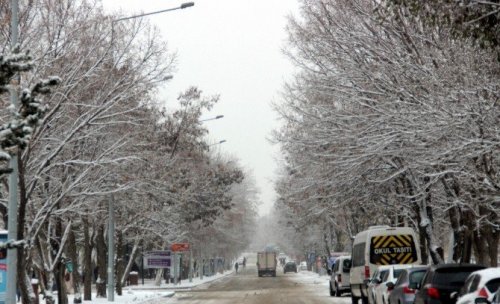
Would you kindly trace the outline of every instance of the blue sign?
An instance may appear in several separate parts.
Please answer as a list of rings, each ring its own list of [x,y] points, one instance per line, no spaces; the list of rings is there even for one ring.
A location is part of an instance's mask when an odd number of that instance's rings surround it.
[[[148,252],[145,252],[144,255],[143,260],[143,264],[145,268],[167,268],[171,267],[171,252],[169,251],[152,251]]]
[[[1,257],[0,260],[0,304],[5,304],[6,297],[7,281],[7,261],[5,257]],[[0,243],[4,243],[7,242],[8,238],[8,232],[4,230],[5,231],[0,231]]]

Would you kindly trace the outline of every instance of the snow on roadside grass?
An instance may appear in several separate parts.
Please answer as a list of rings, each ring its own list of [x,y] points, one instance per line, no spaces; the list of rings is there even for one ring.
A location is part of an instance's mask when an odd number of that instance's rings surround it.
[[[299,271],[296,276],[291,276],[290,279],[303,284],[316,284],[324,286],[328,286],[329,282],[330,276],[324,275],[325,276],[320,276],[316,273],[309,271]]]
[[[289,279],[294,281],[300,284],[309,284],[317,286],[317,290],[326,296],[330,297],[329,290],[329,284],[330,276],[328,275],[319,276],[318,274],[310,271],[300,271],[295,275],[290,276]],[[345,294],[341,297],[331,297],[335,300],[334,303],[339,304],[349,304],[353,301],[351,301],[350,292],[349,294]]]
[[[205,276],[202,281],[198,277],[193,279],[193,283],[188,280],[182,280],[176,287],[172,284],[166,284],[163,282],[160,286],[156,286],[153,280],[146,280],[144,285],[140,284],[138,285],[128,286],[123,288],[123,296],[118,296],[115,292],[114,303],[121,304],[140,303],[153,300],[171,297],[175,294],[175,290],[187,289],[213,281],[231,274],[234,271],[227,271],[222,274],[219,273],[213,276]],[[92,301],[84,301],[81,303],[111,303],[105,298],[95,298],[95,289],[92,293]],[[74,295],[68,295],[68,303],[73,303]],[[45,303],[40,294],[40,303],[45,304]],[[57,300],[57,295],[55,292],[54,296]]]

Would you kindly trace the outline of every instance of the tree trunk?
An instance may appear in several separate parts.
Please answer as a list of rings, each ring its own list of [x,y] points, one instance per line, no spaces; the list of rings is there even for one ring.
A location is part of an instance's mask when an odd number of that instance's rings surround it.
[[[418,223],[417,227],[419,236],[419,245],[421,254],[422,264],[426,265],[428,262],[428,255],[427,250],[428,244],[426,236],[426,226],[422,225],[424,218],[422,214],[422,206],[416,201],[415,196],[415,192],[411,180],[407,176],[403,176],[401,183],[405,189],[405,193],[409,194],[410,198],[410,206],[413,206],[413,210],[415,214]],[[425,218],[427,218],[426,214]]]
[[[440,253],[439,250],[440,247],[436,245],[433,235],[433,225],[432,218],[430,215],[432,212],[429,215],[430,208],[428,205],[427,207],[424,201],[420,207],[419,205],[420,213],[421,220],[420,225],[423,229],[424,234],[428,247],[429,251],[433,264],[440,264],[444,263],[444,262]]]
[[[89,231],[90,230],[89,223],[86,218],[82,218],[83,229],[84,237],[84,244],[83,269],[84,291],[84,301],[92,301],[92,279],[93,275],[92,262],[91,258],[93,246],[92,247],[92,242]]]
[[[18,248],[17,253],[17,270],[18,284],[21,294],[23,304],[33,303],[35,299],[30,282],[29,277],[26,270],[32,265],[27,257],[28,251],[23,248]],[[19,198],[18,215],[17,222],[18,228],[17,240],[24,240],[25,236],[25,229],[26,215],[27,201],[25,179],[25,174],[21,150],[18,150],[18,178]],[[25,280],[27,276],[28,280]]]
[[[132,267],[138,251],[140,241],[138,240],[140,239],[136,239],[131,253],[124,272],[122,277],[121,278],[121,282],[122,286],[125,286],[125,283],[127,280]]]
[[[343,230],[339,229],[335,229],[336,240],[335,247],[335,251],[339,252],[344,250],[343,245],[344,245],[342,241],[343,237]]]
[[[78,270],[79,269],[79,265],[76,240],[74,231],[73,230],[74,226],[71,227],[68,235],[67,248],[67,256],[71,259],[73,266],[73,271],[71,274],[73,282],[73,285],[75,300],[77,299],[81,300],[80,284],[81,280],[81,275]]]
[[[96,241],[97,259],[98,277],[96,282],[96,286],[97,292],[96,297],[101,298],[107,298],[106,292],[107,272],[107,254],[106,245],[104,237],[104,227],[101,223],[97,229]]]
[[[121,296],[122,294],[122,286],[121,279],[123,276],[125,266],[124,264],[125,252],[123,242],[123,237],[122,232],[119,228],[116,231],[116,259],[117,257],[116,264],[116,289],[117,295]]]
[[[68,304],[66,285],[65,284],[65,264],[60,260],[55,260],[53,261],[58,264],[55,266],[57,287],[58,289],[58,304]],[[60,218],[56,218],[56,238],[59,242],[57,245],[59,250],[59,246],[63,246],[62,242],[63,232],[62,225],[62,221]],[[59,205],[58,208],[59,210]]]
[[[482,224],[479,229],[482,242],[485,246],[484,251],[484,265],[490,267],[496,267],[498,263],[498,242],[499,236],[498,229],[495,229],[494,225],[489,223],[498,223],[498,216],[495,210],[490,209],[489,202],[485,202],[479,206],[479,211],[480,217],[484,219]]]

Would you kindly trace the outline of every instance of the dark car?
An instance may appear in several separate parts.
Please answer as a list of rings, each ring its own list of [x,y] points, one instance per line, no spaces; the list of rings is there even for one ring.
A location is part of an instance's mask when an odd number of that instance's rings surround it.
[[[290,272],[294,272],[297,273],[297,266],[295,262],[287,262],[284,267],[284,273]]]
[[[469,274],[475,271],[486,268],[484,266],[472,264],[441,264],[437,265],[429,266],[418,288],[415,298],[415,304],[455,304],[457,299],[451,296],[453,292],[456,295],[463,285]]]
[[[417,266],[410,268],[406,269],[402,269],[401,273],[398,279],[394,285],[392,282],[387,282],[388,290],[391,290],[389,296],[388,304],[413,304],[415,297],[416,289],[418,285],[421,281],[427,269],[427,266]]]
[[[498,288],[495,294],[491,303],[492,304],[500,304],[500,288]]]

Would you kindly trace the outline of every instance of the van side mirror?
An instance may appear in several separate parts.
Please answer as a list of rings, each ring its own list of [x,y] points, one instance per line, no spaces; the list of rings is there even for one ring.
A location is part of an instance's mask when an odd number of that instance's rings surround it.
[[[392,282],[390,281],[386,283],[386,285],[388,290],[393,290],[395,286],[396,285]]]

